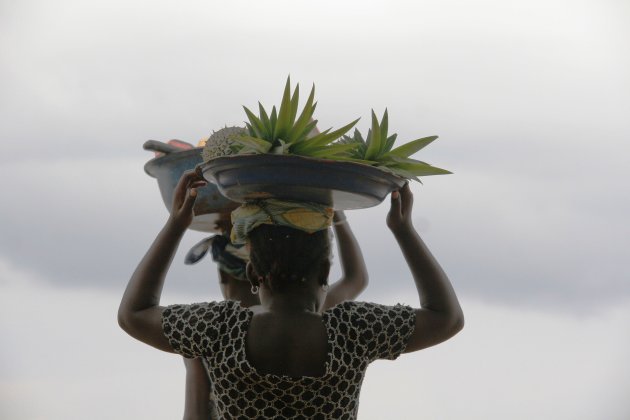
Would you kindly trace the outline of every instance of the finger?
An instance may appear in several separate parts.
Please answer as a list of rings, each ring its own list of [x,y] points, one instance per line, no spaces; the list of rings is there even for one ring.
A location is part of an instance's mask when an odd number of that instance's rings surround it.
[[[188,170],[182,174],[175,188],[174,195],[174,199],[175,203],[182,203],[187,195],[187,190],[197,181],[201,182],[201,181],[205,182],[205,180],[199,178],[198,174],[193,170]]]
[[[192,188],[196,188],[203,187],[207,185],[207,182],[205,181],[195,181],[189,186]]]
[[[184,202],[182,206],[182,211],[185,212],[191,212],[194,206],[195,201],[197,196],[197,190],[193,188],[189,189]]]
[[[204,178],[200,176],[198,172],[194,170],[188,170],[183,173],[181,180],[187,185],[190,185],[191,183],[198,182],[206,182]]]
[[[191,178],[190,171],[187,171],[182,174],[175,188],[174,193],[174,198],[176,202],[181,202],[184,198]]]
[[[193,169],[196,174],[197,174],[199,178],[203,179],[204,178],[203,174],[203,170],[202,169],[201,164],[199,164]]]
[[[403,197],[404,198],[410,196],[412,196],[412,194],[409,182],[406,182],[402,188],[401,189],[401,194]]]
[[[181,186],[186,185],[197,176],[196,172],[193,170],[186,170],[181,176],[179,181],[178,186]]]
[[[411,212],[413,205],[413,195],[410,188],[408,181],[401,190],[401,194],[402,208],[401,210],[403,214],[408,214]]]
[[[400,194],[398,190],[391,192],[391,204],[390,213],[394,215],[399,216],[401,215],[401,201]]]

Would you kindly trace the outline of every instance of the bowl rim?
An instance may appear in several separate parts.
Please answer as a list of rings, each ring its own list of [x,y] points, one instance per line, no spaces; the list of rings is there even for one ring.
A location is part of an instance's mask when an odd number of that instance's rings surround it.
[[[241,154],[222,156],[200,163],[196,165],[196,170],[202,172],[205,176],[207,172],[211,171],[214,166],[223,165],[227,164],[231,160],[236,161],[241,160],[246,161],[251,164],[255,163],[256,159],[265,159],[269,163],[280,163],[290,161],[294,161],[291,163],[298,163],[302,162],[311,165],[321,163],[327,164],[327,168],[336,167],[340,169],[354,169],[368,172],[362,174],[365,176],[372,176],[378,178],[384,178],[393,183],[408,182],[407,179],[374,166],[358,162],[342,160],[315,158],[306,156],[287,154],[280,154],[260,153],[258,154]],[[248,162],[253,159],[254,162]]]
[[[401,188],[408,180],[372,166],[355,162],[307,157],[296,155],[258,154],[223,156],[201,163],[195,168],[206,180],[216,185],[222,195],[233,201],[242,203],[262,199],[277,198],[290,201],[310,201],[325,204],[339,210],[348,210],[373,207],[381,203],[391,191]],[[321,201],[323,191],[329,191],[340,199]],[[261,170],[260,182],[256,182],[252,173],[257,168]],[[263,195],[252,195],[254,191],[264,191]],[[316,172],[322,173],[321,179]],[[301,188],[304,194],[298,192]]]
[[[144,164],[144,169],[145,173],[151,177],[156,178],[155,174],[151,172],[154,167],[175,161],[187,158],[196,154],[201,158],[201,152],[203,149],[203,147],[197,147],[190,149],[184,149],[180,151],[168,153],[160,156],[156,156],[152,158]]]

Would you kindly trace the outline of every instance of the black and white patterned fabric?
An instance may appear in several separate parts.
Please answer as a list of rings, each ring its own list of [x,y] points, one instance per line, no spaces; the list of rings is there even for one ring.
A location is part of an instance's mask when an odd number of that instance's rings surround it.
[[[202,357],[207,367],[216,400],[219,417],[223,419],[261,418],[304,419],[356,419],[361,385],[368,364],[377,359],[395,359],[401,354],[414,328],[415,316],[412,308],[402,305],[390,306],[361,302],[345,302],[322,313],[322,319],[328,334],[328,351],[325,373],[322,377],[292,377],[258,373],[248,362],[245,351],[246,336],[253,312],[234,301],[225,301],[187,305],[174,305],[166,308],[162,317],[163,330],[174,350],[185,357]]]

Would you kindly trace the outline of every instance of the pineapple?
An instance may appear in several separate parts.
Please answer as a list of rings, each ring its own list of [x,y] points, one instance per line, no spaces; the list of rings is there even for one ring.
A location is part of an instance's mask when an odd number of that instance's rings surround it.
[[[314,100],[314,85],[305,104],[298,116],[299,85],[291,92],[290,78],[287,78],[281,103],[278,111],[274,105],[269,114],[259,101],[259,116],[255,115],[249,108],[243,106],[248,120],[244,127],[226,127],[212,134],[208,139],[202,153],[204,162],[222,156],[252,153],[292,154],[315,158],[349,161],[370,165],[403,178],[418,180],[418,176],[450,174],[447,170],[435,167],[424,162],[409,157],[435,140],[437,136],[426,137],[415,140],[393,149],[397,134],[388,135],[388,112],[386,108],[380,123],[373,110],[371,111],[372,123],[365,140],[356,128],[352,137],[345,134],[359,122],[359,118],[333,132],[331,128],[318,133],[316,126],[318,121],[313,116],[317,104]]]
[[[288,78],[285,87],[284,92],[279,110],[274,106],[269,114],[259,102],[259,116],[257,116],[245,106],[243,107],[248,118],[246,125],[249,134],[234,138],[235,141],[250,149],[260,153],[291,154],[319,158],[335,159],[338,155],[350,151],[357,146],[353,144],[331,144],[345,134],[357,123],[358,119],[337,130],[327,129],[312,136],[318,121],[312,118],[317,104],[314,101],[314,85],[312,89],[306,103],[298,117],[299,85],[296,86],[292,96],[291,93],[290,78]]]
[[[234,140],[235,138],[248,133],[245,128],[236,126],[230,127],[226,127],[214,132],[205,142],[203,151],[202,152],[202,159],[206,162],[214,158],[236,154],[247,153],[246,147]]]
[[[393,149],[397,134],[388,135],[388,112],[386,108],[380,123],[372,109],[372,125],[365,140],[356,128],[352,137],[344,135],[338,143],[346,145],[353,144],[357,147],[345,153],[346,160],[371,165],[404,178],[418,180],[417,176],[424,176],[444,174],[450,174],[450,171],[432,166],[424,162],[409,158],[415,153],[435,140],[438,136],[433,136],[417,139]]]

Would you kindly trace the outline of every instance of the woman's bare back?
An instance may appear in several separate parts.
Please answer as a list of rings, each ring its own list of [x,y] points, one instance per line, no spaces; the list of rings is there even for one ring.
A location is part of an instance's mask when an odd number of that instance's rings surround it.
[[[320,314],[311,312],[297,312],[288,317],[286,313],[280,313],[257,311],[258,307],[252,308],[254,313],[249,326],[246,341],[246,354],[249,362],[260,374],[271,374],[298,377],[304,376],[319,377],[324,375],[328,356],[328,341],[327,332]]]

